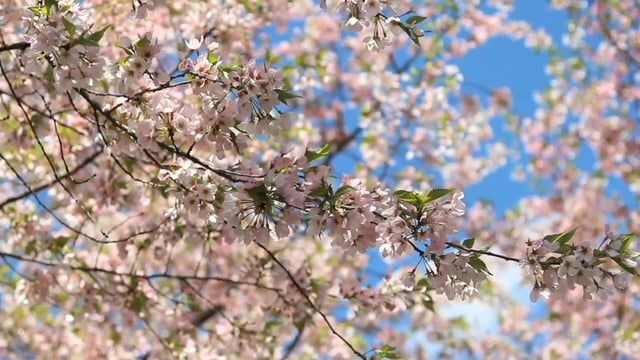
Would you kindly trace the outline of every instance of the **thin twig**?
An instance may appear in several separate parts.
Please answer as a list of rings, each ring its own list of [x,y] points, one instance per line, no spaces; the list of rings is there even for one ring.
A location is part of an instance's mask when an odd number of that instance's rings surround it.
[[[270,257],[287,275],[287,276],[296,288],[305,299],[313,310],[320,315],[333,334],[339,338],[355,355],[362,359],[366,359],[365,355],[360,352],[334,328],[328,318],[314,303],[306,292],[287,268],[274,256],[276,255],[259,242],[255,241],[258,247],[264,250]]]
[[[450,242],[445,243],[451,247],[452,247],[468,252],[481,254],[498,258],[509,261],[516,262],[521,262],[521,259],[500,254],[488,251],[468,248],[464,246]]]
[[[47,267],[57,267],[66,268],[75,271],[79,271],[87,273],[100,273],[108,275],[148,280],[160,278],[183,281],[187,280],[204,281],[216,281],[241,286],[250,286],[279,293],[281,293],[282,289],[248,281],[236,280],[228,278],[216,276],[203,276],[159,273],[147,274],[139,274],[119,271],[97,267],[84,266],[80,266],[62,263],[55,263],[47,261],[24,257],[25,256],[0,251],[0,257],[5,257],[20,261],[27,262]]]
[[[17,43],[11,44],[3,46],[0,47],[0,52],[2,52],[14,50],[24,50],[28,48],[31,44],[27,42],[19,42]]]
[[[97,157],[102,154],[103,150],[102,147],[93,153],[74,168],[70,171],[62,175],[55,179],[53,179],[38,186],[32,188],[20,194],[11,197],[6,199],[0,203],[0,211],[6,206],[14,202],[18,201],[27,197],[33,195],[54,185],[63,180],[65,180],[94,162]]]

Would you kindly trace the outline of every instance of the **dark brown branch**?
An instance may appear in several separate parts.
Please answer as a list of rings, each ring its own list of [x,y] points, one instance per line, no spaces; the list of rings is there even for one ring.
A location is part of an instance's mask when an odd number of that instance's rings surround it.
[[[22,100],[23,105],[30,110],[42,116],[50,119],[59,125],[79,135],[85,136],[87,135],[84,131],[79,130],[74,127],[59,120],[45,112],[35,106],[28,103],[23,99]],[[17,101],[10,92],[5,91],[0,88],[0,95],[5,95]],[[65,113],[72,109],[63,109],[55,112],[53,115],[57,115]],[[36,92],[30,93],[32,94]]]
[[[6,199],[0,203],[0,211],[7,205],[25,198],[29,196],[33,195],[54,185],[63,180],[69,178],[90,164],[103,152],[102,147],[93,153],[74,168],[68,172],[58,177],[40,185],[32,188],[20,194],[11,197]]]
[[[254,242],[259,247],[264,250],[269,256],[287,275],[287,276],[309,305],[316,313],[320,315],[333,334],[336,336],[358,357],[366,360],[366,357],[360,352],[334,328],[326,315],[318,308],[292,274],[275,256],[276,255],[263,245],[256,241]]]
[[[358,127],[343,140],[338,143],[334,151],[331,152],[324,161],[324,165],[329,165],[334,158],[349,147],[349,146],[357,137],[362,131],[363,129],[362,127]]]
[[[520,262],[522,260],[520,259],[488,251],[468,248],[464,246],[450,242],[445,243],[451,247],[455,248],[471,253],[475,253],[494,257],[502,259],[508,261],[516,262]]]
[[[82,266],[60,263],[55,263],[47,261],[29,258],[19,255],[0,251],[0,257],[5,257],[24,262],[27,262],[47,267],[59,267],[87,273],[99,273],[108,275],[147,280],[163,278],[167,279],[183,281],[191,280],[200,281],[214,281],[243,286],[250,286],[265,290],[281,293],[282,289],[260,284],[256,282],[245,281],[216,276],[205,276],[187,275],[160,273],[148,274],[140,274],[125,272],[120,272],[115,270],[86,266]]]
[[[39,147],[54,175],[56,179],[60,178],[54,162],[48,154],[40,138],[31,118],[22,103],[22,99],[17,94],[9,78],[1,61],[0,62],[0,71],[8,86],[11,93],[15,99],[24,116]],[[57,181],[63,189],[86,215],[86,216],[105,237],[109,237],[101,228],[93,218],[90,212],[84,204],[71,191],[64,183],[65,182]],[[52,216],[55,213],[50,212]],[[8,163],[5,158],[4,160]],[[17,172],[13,171],[17,174]]]
[[[607,25],[605,17],[604,11],[599,13],[597,17],[597,22],[600,29],[602,33],[605,38],[616,50],[620,54],[622,54],[629,63],[633,63],[640,66],[640,60],[636,59],[631,52],[627,49],[622,48],[614,37]],[[601,0],[599,0],[599,6],[603,9],[607,9],[608,5]]]
[[[28,191],[32,193],[37,203],[60,224],[64,227],[76,234],[81,235],[93,241],[97,241],[97,239],[87,234],[72,226],[59,217],[56,213],[45,204],[42,201],[29,185],[24,178],[0,151],[0,160],[4,161],[7,166],[20,182],[26,187]]]
[[[0,47],[0,52],[10,51],[15,50],[24,50],[28,48],[31,44],[27,42],[19,42],[17,43],[11,44],[3,46]]]
[[[151,234],[158,230],[163,225],[169,221],[171,217],[166,217],[165,219],[157,224],[151,228],[134,232],[122,238],[114,240],[98,240],[95,242],[102,244],[109,244],[125,242],[129,241],[129,240],[140,236],[145,235]]]
[[[229,170],[215,169],[198,158],[181,150],[168,145],[162,142],[156,141],[156,143],[160,148],[180,157],[191,161],[228,180],[234,182],[245,182],[245,180],[240,177],[254,178],[263,176],[240,174]],[[87,101],[91,107],[103,116],[113,125],[136,141],[137,141],[137,136],[114,118],[110,111],[103,110],[88,94],[84,89],[76,89],[76,92],[82,96]],[[147,150],[143,148],[143,152],[154,161],[159,168],[164,168]]]
[[[118,158],[111,152],[109,154],[119,168],[132,179],[137,182],[144,184],[153,184],[149,181],[145,181],[135,176],[132,172],[125,168]],[[104,144],[108,146],[109,142],[101,127],[97,110],[94,108],[92,108],[95,120],[95,122],[98,132],[104,143]],[[80,116],[90,121],[88,117],[79,110],[76,106],[70,93],[67,90],[67,96],[75,112]]]
[[[281,360],[285,360],[289,358],[294,351],[298,344],[299,344],[304,332],[306,326],[306,322],[305,321],[299,329],[295,337],[292,341],[286,348],[285,352],[282,357]]]
[[[210,319],[218,314],[222,311],[224,310],[224,306],[218,305],[204,311],[195,318],[192,320],[192,324],[196,327],[200,327]]]

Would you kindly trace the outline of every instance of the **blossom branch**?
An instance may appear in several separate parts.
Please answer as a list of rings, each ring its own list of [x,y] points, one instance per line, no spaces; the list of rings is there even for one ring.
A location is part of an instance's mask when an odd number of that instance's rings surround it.
[[[28,192],[33,195],[37,203],[59,223],[66,228],[76,234],[85,236],[87,238],[94,241],[98,241],[96,238],[91,236],[72,226],[62,219],[50,208],[45,204],[42,201],[38,195],[29,185],[21,174],[17,170],[0,151],[0,159],[4,161],[11,171],[22,184],[22,185],[26,187]]]
[[[37,259],[29,258],[16,254],[0,251],[0,256],[13,259],[18,261],[31,263],[47,267],[54,267],[65,268],[70,270],[88,273],[99,273],[114,276],[147,280],[162,278],[180,281],[216,281],[241,286],[249,286],[278,293],[282,293],[282,289],[265,285],[255,282],[238,280],[217,276],[204,276],[180,274],[173,274],[161,272],[150,274],[140,274],[129,272],[125,272],[97,267],[84,266],[80,266],[62,263],[55,263]]]
[[[163,149],[180,157],[184,158],[193,162],[222,177],[233,182],[240,181],[247,181],[236,177],[255,177],[255,175],[247,175],[235,173],[233,171],[216,169],[207,164],[198,158],[186,152],[181,151],[181,150],[170,146],[157,140],[155,143]],[[109,120],[109,122],[124,132],[133,139],[137,139],[137,136],[120,123],[112,116],[111,111],[106,111],[102,109],[102,107],[90,98],[84,89],[75,89],[90,105],[95,111],[97,111]],[[143,149],[144,153],[153,158],[155,163],[161,168],[163,167],[149,154],[148,150]]]
[[[332,333],[336,336],[357,356],[362,359],[366,359],[366,357],[360,352],[334,328],[328,318],[317,306],[311,299],[307,293],[298,282],[293,275],[280,260],[276,258],[275,254],[258,241],[254,241],[255,244],[266,252],[269,256],[286,274],[289,279],[314,311],[319,314]]]
[[[0,46],[0,53],[2,52],[16,50],[24,50],[28,48],[31,44],[27,42],[18,42],[16,43],[10,44],[8,45]]]
[[[58,177],[47,182],[27,190],[19,194],[6,199],[0,203],[0,210],[12,203],[18,201],[27,197],[38,193],[54,185],[63,180],[69,178],[91,164],[103,153],[103,149],[99,147],[99,149],[91,154],[75,167],[68,172],[63,174]]]
[[[474,249],[470,248],[451,242],[445,242],[448,246],[459,249],[466,252],[480,254],[489,256],[502,259],[507,261],[516,262],[520,262],[523,260],[517,258],[504,255],[484,250]]]

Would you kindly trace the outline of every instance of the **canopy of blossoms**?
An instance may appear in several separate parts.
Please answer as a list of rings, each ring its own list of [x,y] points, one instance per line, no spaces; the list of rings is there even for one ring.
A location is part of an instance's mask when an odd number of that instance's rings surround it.
[[[567,358],[582,355],[604,358],[633,358],[640,350],[638,243],[633,232],[640,231],[640,210],[607,188],[608,178],[617,177],[637,197],[640,191],[640,7],[631,0],[552,0],[549,5],[568,14],[567,31],[559,45],[543,30],[511,17],[512,1],[304,0],[131,0],[4,0],[0,8],[0,357],[4,358],[369,359],[423,358],[435,345],[439,356]],[[510,88],[488,89],[482,97],[463,91],[464,75],[452,62],[493,38],[506,36],[548,56],[549,87],[536,94],[536,113],[516,114]],[[489,202],[465,206],[463,191],[514,158],[527,160],[515,176],[542,182],[546,190],[539,195],[526,197],[504,215],[496,213]],[[477,338],[466,323],[441,315],[440,305],[469,299],[488,305],[501,319],[498,332]],[[543,318],[531,319],[531,308],[513,300],[502,278],[510,263],[518,265],[533,302],[544,299],[549,311]],[[586,146],[596,154],[598,172],[588,172],[575,165],[579,149]],[[371,283],[371,257],[377,253],[393,266]],[[491,126],[500,118],[519,145],[506,145]],[[347,172],[335,165],[338,158],[351,158],[358,164]]]

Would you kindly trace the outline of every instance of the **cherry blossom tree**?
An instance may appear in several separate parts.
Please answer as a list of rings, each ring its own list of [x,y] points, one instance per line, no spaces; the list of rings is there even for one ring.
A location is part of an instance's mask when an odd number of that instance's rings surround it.
[[[372,359],[425,358],[431,345],[441,357],[566,358],[581,354],[601,358],[634,358],[640,349],[638,243],[633,232],[640,232],[640,211],[622,197],[606,190],[612,176],[637,196],[640,190],[640,6],[632,0],[550,0],[549,7],[568,13],[569,23],[560,45],[543,30],[511,17],[512,1],[306,0],[131,0],[4,0],[0,6],[0,261],[0,353],[2,358]],[[537,93],[535,114],[516,114],[510,89],[476,85],[482,96],[464,91],[465,76],[452,62],[494,38],[506,36],[548,56],[549,87]],[[499,215],[488,201],[465,206],[464,189],[481,181],[508,161],[521,161],[513,179],[543,183],[541,194],[520,199],[516,208]],[[501,319],[498,332],[477,338],[462,319],[443,316],[439,308],[461,300],[483,303]],[[518,267],[533,302],[544,300],[549,314],[532,319],[530,304],[515,302],[503,278],[513,267]],[[597,155],[595,174],[575,165],[580,147],[586,146]],[[518,145],[506,144],[493,130],[495,120],[503,121]],[[375,255],[389,263],[387,270],[370,266]],[[352,170],[336,164],[345,157],[356,163]]]

